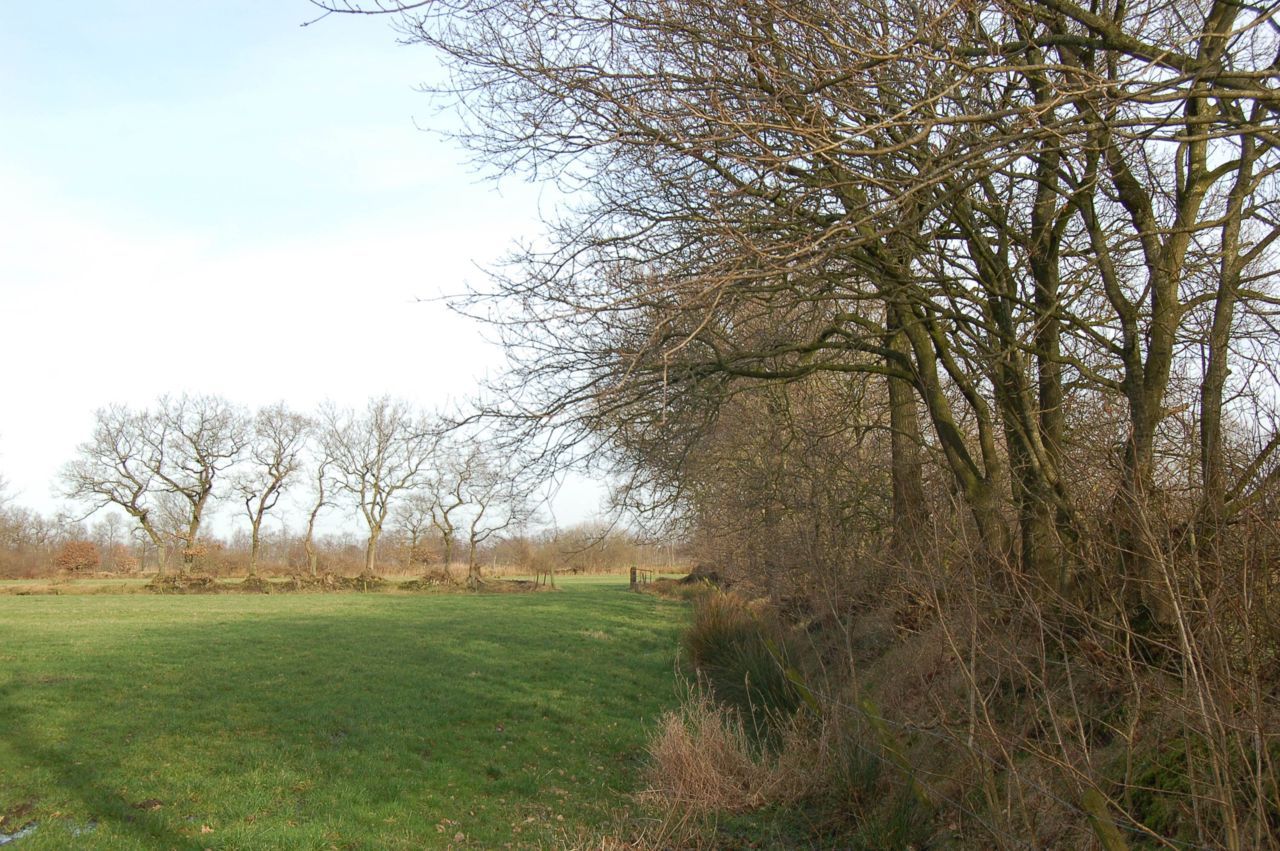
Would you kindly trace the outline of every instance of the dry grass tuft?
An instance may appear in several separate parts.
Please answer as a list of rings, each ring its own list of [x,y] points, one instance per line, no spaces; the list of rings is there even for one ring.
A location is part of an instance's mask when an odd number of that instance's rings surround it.
[[[750,741],[739,715],[716,705],[706,696],[687,702],[679,711],[666,713],[648,750],[652,761],[649,773],[650,795],[683,808],[698,811],[740,811],[756,808],[767,800],[763,794],[768,770],[752,757]]]
[[[670,806],[683,813],[742,812],[767,805],[791,803],[813,793],[823,773],[813,760],[812,740],[786,733],[776,753],[760,747],[746,729],[739,711],[716,703],[705,690],[694,690],[678,711],[665,713],[649,749],[648,791],[641,797]]]

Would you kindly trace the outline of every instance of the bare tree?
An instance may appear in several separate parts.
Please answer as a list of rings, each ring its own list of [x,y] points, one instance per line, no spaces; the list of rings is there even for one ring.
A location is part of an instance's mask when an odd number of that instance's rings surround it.
[[[251,530],[250,554],[248,574],[255,575],[261,542],[261,527],[266,514],[276,506],[282,494],[302,467],[304,450],[312,430],[312,423],[303,415],[290,411],[283,402],[261,409],[254,418],[248,450],[248,467],[236,476],[234,486],[244,503]]]
[[[530,519],[531,512],[529,483],[520,478],[513,463],[505,463],[487,452],[485,447],[477,442],[468,450],[461,468],[465,471],[466,477],[461,489],[465,502],[465,528],[468,552],[468,567],[467,586],[473,590],[479,588],[482,582],[479,562],[477,558],[479,547],[506,530],[519,527]]]
[[[78,457],[63,468],[61,475],[64,496],[90,506],[90,513],[108,505],[117,505],[137,522],[140,528],[159,552],[158,571],[163,572],[166,564],[167,542],[156,515],[155,490],[153,486],[160,460],[155,443],[149,438],[153,427],[151,416],[144,411],[133,411],[122,405],[114,405],[96,411],[92,438],[78,447]]]
[[[466,451],[454,441],[441,444],[437,456],[437,462],[427,479],[424,492],[429,502],[430,521],[441,541],[443,562],[447,568],[452,562],[457,541],[459,528],[459,518],[468,502],[468,494],[472,478],[477,472],[480,456],[477,451]]]
[[[150,418],[151,428],[145,432],[154,484],[181,500],[170,505],[171,513],[176,515],[178,505],[182,506],[183,522],[174,532],[183,545],[183,564],[189,566],[195,559],[195,550],[205,513],[214,495],[215,484],[222,472],[236,464],[249,441],[250,430],[247,418],[241,409],[216,396],[183,396],[175,397],[162,396],[158,401],[156,411]]]
[[[326,455],[330,460],[336,487],[353,499],[368,528],[366,544],[365,570],[371,573],[375,567],[378,542],[390,512],[399,495],[418,486],[436,445],[437,431],[406,402],[383,397],[370,400],[363,412],[340,410],[329,404],[321,409],[322,439]]]
[[[561,174],[585,203],[549,226],[549,249],[527,252],[497,281],[494,306],[516,368],[502,413],[525,415],[539,429],[560,429],[552,460],[611,447],[651,485],[659,482],[625,447],[645,430],[693,440],[715,406],[753,383],[793,381],[822,371],[884,375],[893,399],[895,501],[900,540],[921,525],[918,449],[927,439],[989,553],[1061,590],[1090,550],[1083,538],[1104,538],[1130,590],[1151,586],[1151,518],[1168,490],[1161,459],[1177,450],[1169,413],[1186,404],[1196,411],[1201,492],[1195,520],[1162,518],[1160,538],[1194,526],[1202,540],[1267,494],[1280,441],[1264,435],[1253,458],[1226,463],[1223,422],[1266,422],[1266,397],[1250,390],[1250,380],[1274,383],[1274,247],[1280,191],[1280,112],[1274,106],[1276,36],[1269,11],[1226,1],[1124,4],[1108,14],[1064,0],[1012,4],[978,14],[966,6],[908,3],[553,3],[532,19],[521,5],[449,0],[430,3],[336,4],[350,11],[397,12],[408,39],[437,48],[453,75],[448,86],[473,120],[467,140],[480,157],[504,168]],[[1114,504],[1105,523],[1088,517],[1093,487],[1073,476],[1072,411],[1123,409],[1113,440],[1121,446]],[[916,416],[932,428],[917,439]]]
[[[322,445],[315,449],[319,454],[312,469],[311,480],[313,484],[313,497],[310,504],[303,544],[307,556],[310,573],[314,578],[318,573],[318,552],[315,542],[315,531],[318,518],[322,510],[331,504],[330,498],[327,494],[329,466],[331,462]]]
[[[49,518],[24,506],[16,506],[0,514],[0,544],[11,549],[45,549],[59,542],[75,535],[75,530],[66,523],[66,519],[61,517]]]
[[[173,552],[178,551],[181,561],[181,570],[191,569],[207,552],[207,548],[203,547],[198,537],[189,539],[190,505],[183,496],[168,489],[157,489],[154,498],[153,520],[166,542],[166,560],[171,558]]]
[[[103,555],[103,567],[109,571],[116,568],[116,558],[120,551],[125,539],[125,528],[121,517],[116,511],[106,511],[103,515],[92,527],[92,538],[99,547]]]
[[[428,494],[418,490],[407,494],[397,505],[393,512],[397,530],[403,535],[406,566],[411,568],[429,562],[428,551],[425,541],[429,533],[433,531],[432,516],[432,502]]]

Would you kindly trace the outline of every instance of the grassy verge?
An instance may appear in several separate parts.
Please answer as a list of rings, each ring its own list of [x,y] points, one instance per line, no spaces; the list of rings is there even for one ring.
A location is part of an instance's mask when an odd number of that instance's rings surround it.
[[[190,597],[116,596],[0,597],[0,812],[2,833],[34,821],[38,829],[12,847],[37,850],[83,845],[102,849],[526,847],[563,844],[611,822],[636,786],[645,740],[659,712],[677,700],[670,677],[682,607],[626,592],[616,577],[564,583],[562,593],[529,595],[289,595]]]
[[[16,579],[0,580],[0,596],[9,595],[17,596],[51,594],[109,594],[142,593],[149,579],[137,578],[106,578],[84,579],[47,578],[45,579]]]

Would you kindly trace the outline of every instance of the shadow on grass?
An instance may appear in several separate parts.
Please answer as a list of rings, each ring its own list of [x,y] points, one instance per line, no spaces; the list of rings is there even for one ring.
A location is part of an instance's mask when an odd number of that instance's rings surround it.
[[[96,821],[127,847],[417,847],[439,841],[439,825],[469,820],[468,839],[481,845],[513,840],[512,826],[530,817],[584,821],[606,817],[618,804],[618,791],[631,789],[650,720],[676,699],[671,676],[677,614],[608,586],[556,595],[320,601],[325,613],[315,616],[304,597],[283,604],[263,597],[210,604],[210,597],[137,603],[108,600],[128,628],[91,622],[56,625],[84,635],[76,653],[40,649],[38,634],[11,681],[0,688],[0,740],[50,778],[41,796],[71,804],[74,822]],[[135,809],[136,798],[164,801],[161,810]],[[206,820],[218,829],[214,837],[190,836]],[[502,811],[486,818],[482,802],[498,800]]]
[[[82,824],[65,826],[87,832],[97,830],[99,825],[111,823],[120,834],[181,851],[203,848],[201,844],[168,828],[163,819],[110,790],[99,769],[76,758],[79,754],[73,744],[58,745],[49,743],[30,724],[24,723],[25,713],[14,710],[14,684],[0,687],[0,736],[16,753],[25,755],[53,775],[59,791],[79,802],[87,819]],[[40,840],[54,825],[36,820],[37,830]]]

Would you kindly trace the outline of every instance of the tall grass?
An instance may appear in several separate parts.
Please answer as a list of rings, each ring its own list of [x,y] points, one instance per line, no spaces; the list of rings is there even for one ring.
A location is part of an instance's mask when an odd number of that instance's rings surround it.
[[[756,739],[765,736],[777,721],[789,718],[801,704],[801,694],[788,671],[794,670],[800,655],[788,631],[766,610],[754,610],[736,595],[714,591],[696,597],[691,625],[683,636],[683,646],[690,662],[716,699],[738,711],[749,723],[748,729]]]

